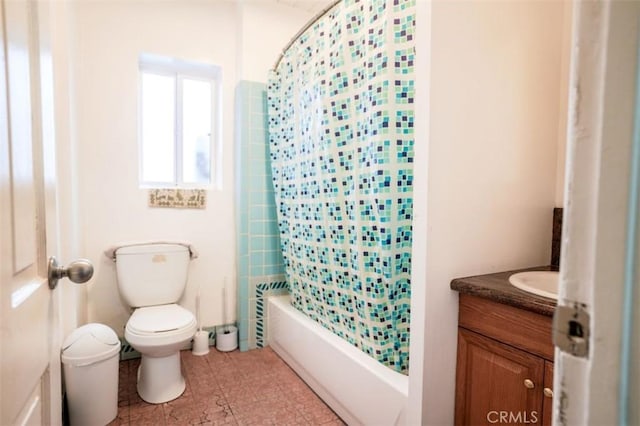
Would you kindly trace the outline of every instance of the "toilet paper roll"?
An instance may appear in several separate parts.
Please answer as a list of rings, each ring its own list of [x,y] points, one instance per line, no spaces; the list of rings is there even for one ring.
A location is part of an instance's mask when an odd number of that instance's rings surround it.
[[[225,327],[219,327],[216,331],[216,350],[224,352],[232,351],[236,349],[238,345],[238,338],[237,328],[234,326],[229,326]]]
[[[208,331],[197,331],[194,337],[192,351],[193,354],[198,356],[205,355],[209,353],[209,342]]]

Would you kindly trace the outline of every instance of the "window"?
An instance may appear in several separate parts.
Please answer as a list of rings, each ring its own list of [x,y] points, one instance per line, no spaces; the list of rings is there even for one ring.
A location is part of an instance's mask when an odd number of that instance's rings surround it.
[[[216,186],[215,171],[214,167],[220,131],[219,109],[221,71],[219,67],[212,65],[187,62],[175,59],[144,54],[139,58],[140,80],[140,104],[139,127],[140,161],[140,186],[145,187],[205,187]]]

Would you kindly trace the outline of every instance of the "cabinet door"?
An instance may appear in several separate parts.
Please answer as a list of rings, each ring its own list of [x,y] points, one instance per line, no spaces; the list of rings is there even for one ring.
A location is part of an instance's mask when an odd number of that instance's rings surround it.
[[[456,390],[456,425],[528,424],[540,424],[542,420],[542,393],[544,369],[544,360],[538,357],[459,327]]]
[[[542,426],[552,426],[553,404],[553,379],[554,363],[545,360],[544,371],[544,386],[543,393],[544,397],[543,402],[543,407]]]

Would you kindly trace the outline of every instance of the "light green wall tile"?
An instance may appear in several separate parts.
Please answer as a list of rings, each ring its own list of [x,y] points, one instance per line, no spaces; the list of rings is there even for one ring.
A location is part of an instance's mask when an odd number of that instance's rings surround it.
[[[251,307],[248,299],[255,296],[255,289],[251,289],[250,282],[256,279],[268,279],[267,275],[282,275],[284,270],[279,246],[277,221],[269,155],[266,85],[258,82],[240,81],[236,89],[237,141],[238,187],[236,217],[238,225],[238,306],[240,337],[240,350],[246,350],[257,345],[256,332],[257,322],[249,323],[247,318],[257,318],[255,302]],[[263,330],[261,342],[266,338]]]

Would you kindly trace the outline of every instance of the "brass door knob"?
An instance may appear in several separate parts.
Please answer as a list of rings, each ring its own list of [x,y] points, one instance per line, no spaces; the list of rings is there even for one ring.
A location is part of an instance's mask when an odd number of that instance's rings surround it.
[[[547,397],[552,398],[553,396],[553,390],[547,387],[546,386],[543,390],[544,396]]]
[[[531,389],[535,388],[534,382],[533,381],[529,379],[525,379],[524,381],[524,385],[527,389]]]

